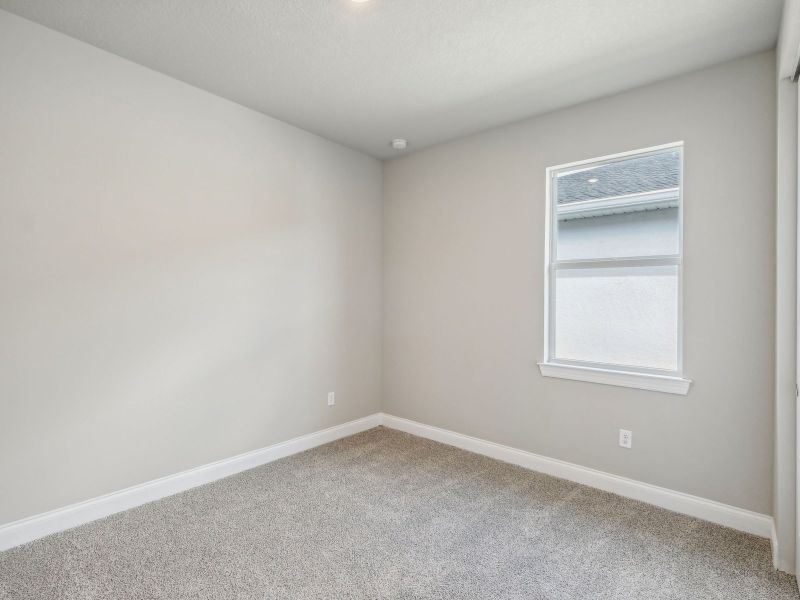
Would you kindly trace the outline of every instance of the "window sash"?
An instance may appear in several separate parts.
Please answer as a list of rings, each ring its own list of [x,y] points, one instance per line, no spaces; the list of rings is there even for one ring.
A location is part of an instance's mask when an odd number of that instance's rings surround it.
[[[554,270],[564,269],[619,268],[655,266],[680,266],[682,262],[680,255],[661,255],[657,256],[642,256],[621,258],[601,259],[576,259],[553,261],[550,266]]]
[[[547,333],[546,363],[646,374],[666,376],[682,376],[682,293],[681,258],[677,256],[666,256],[662,257],[645,257],[633,259],[590,260],[561,261],[567,265],[552,263],[548,276],[548,308],[552,307],[552,311],[548,311]],[[632,270],[650,266],[677,266],[678,320],[676,370],[615,363],[559,358],[556,354],[556,321],[555,316],[556,300],[556,278],[558,270],[567,269],[593,269],[616,268],[622,270]]]

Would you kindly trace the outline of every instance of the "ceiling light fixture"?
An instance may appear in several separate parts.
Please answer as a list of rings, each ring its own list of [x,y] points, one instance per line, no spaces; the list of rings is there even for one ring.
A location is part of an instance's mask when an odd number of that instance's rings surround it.
[[[391,141],[391,147],[396,150],[405,150],[408,146],[408,140],[401,138],[396,138]]]

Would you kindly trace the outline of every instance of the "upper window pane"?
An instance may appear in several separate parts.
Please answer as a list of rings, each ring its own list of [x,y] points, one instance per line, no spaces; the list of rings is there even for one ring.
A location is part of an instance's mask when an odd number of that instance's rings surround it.
[[[681,177],[681,148],[674,148],[645,155],[556,172],[553,179],[556,211],[556,255],[558,260],[625,258],[638,256],[675,255],[679,253],[679,212]]]

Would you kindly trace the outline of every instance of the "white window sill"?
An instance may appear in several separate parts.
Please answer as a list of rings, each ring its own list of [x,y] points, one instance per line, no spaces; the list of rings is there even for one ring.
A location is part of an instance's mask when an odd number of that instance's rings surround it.
[[[679,377],[647,374],[559,364],[549,363],[539,363],[540,371],[543,376],[574,380],[663,392],[675,394],[687,395],[692,380]]]

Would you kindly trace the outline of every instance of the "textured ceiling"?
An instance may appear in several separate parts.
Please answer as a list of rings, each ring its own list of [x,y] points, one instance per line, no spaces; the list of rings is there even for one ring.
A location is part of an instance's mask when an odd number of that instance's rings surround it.
[[[388,142],[395,137],[409,138],[411,151],[471,132],[615,92],[775,46],[782,0],[374,0],[364,3],[335,0],[0,0],[2,8],[214,93],[378,157],[395,155]]]

